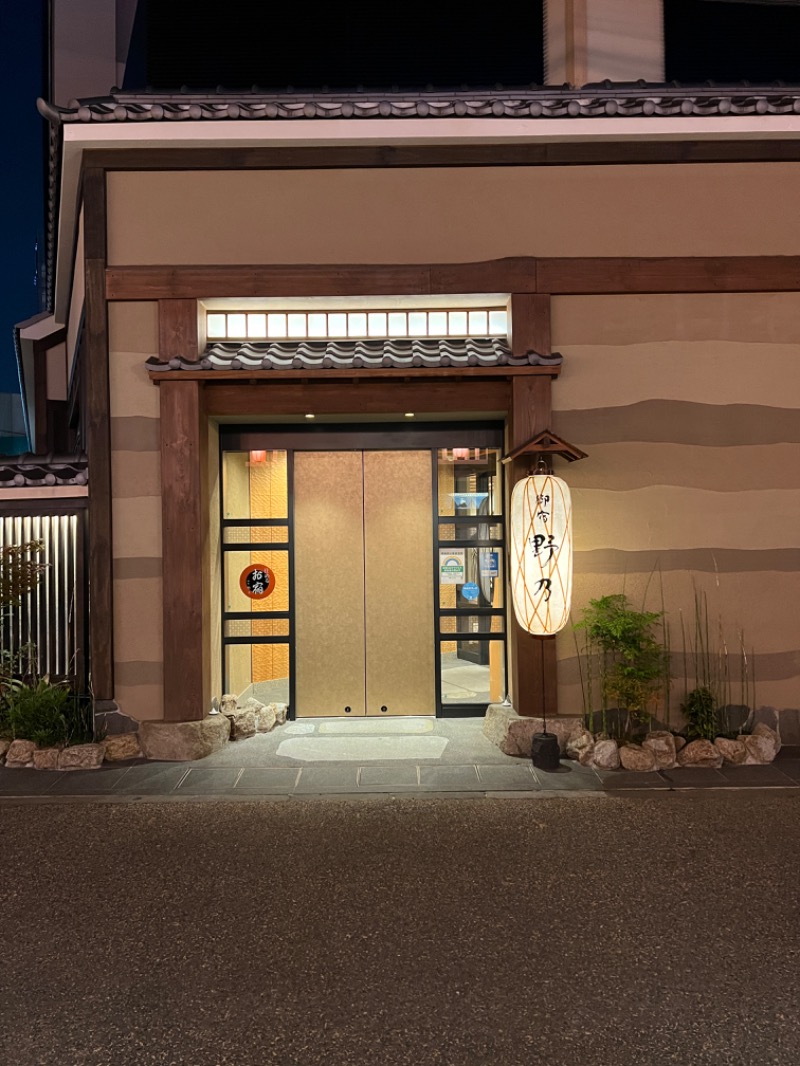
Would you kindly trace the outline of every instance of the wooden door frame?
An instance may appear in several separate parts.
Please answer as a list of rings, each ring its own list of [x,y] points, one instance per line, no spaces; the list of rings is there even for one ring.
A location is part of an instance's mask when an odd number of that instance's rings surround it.
[[[401,410],[413,395],[417,413],[448,413],[445,401],[456,401],[468,420],[479,414],[486,418],[487,395],[492,397],[494,420],[511,421],[511,441],[526,433],[533,417],[536,425],[549,415],[550,384],[559,367],[552,367],[545,374],[537,367],[528,375],[478,377],[440,382],[425,381],[424,371],[406,381],[370,379],[367,371],[354,389],[351,382],[284,381],[249,386],[246,376],[234,383],[182,379],[181,373],[158,381],[165,395],[161,407],[162,454],[165,464],[162,477],[164,638],[165,717],[173,721],[203,718],[212,695],[208,690],[209,657],[208,620],[198,616],[197,560],[205,558],[209,521],[201,482],[206,419],[253,413],[253,407],[290,417],[308,409],[310,400],[319,415],[368,410],[397,411],[399,393],[402,398]],[[508,620],[507,638],[512,666],[512,692],[522,691],[513,685],[531,686],[516,702],[529,714],[541,713],[544,696],[554,699],[556,689],[555,657],[545,659],[530,638],[521,642],[512,620]],[[529,404],[545,405],[535,418],[525,410]],[[424,432],[426,423],[415,423],[414,430]],[[549,702],[548,713],[555,713],[555,703]],[[436,423],[437,430],[447,430],[447,424]],[[259,405],[253,405],[253,394],[259,397]],[[180,514],[187,520],[175,521]]]

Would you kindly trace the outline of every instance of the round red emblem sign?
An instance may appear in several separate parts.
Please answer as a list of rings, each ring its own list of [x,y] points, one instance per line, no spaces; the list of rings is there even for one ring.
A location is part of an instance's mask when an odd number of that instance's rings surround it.
[[[267,597],[274,591],[275,583],[275,575],[270,568],[257,564],[253,564],[242,571],[240,578],[240,587],[243,593],[252,599],[263,599]]]

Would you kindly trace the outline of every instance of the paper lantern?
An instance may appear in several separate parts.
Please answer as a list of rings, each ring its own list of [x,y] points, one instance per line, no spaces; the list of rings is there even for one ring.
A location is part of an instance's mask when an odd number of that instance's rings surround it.
[[[515,485],[511,498],[510,519],[511,587],[514,610],[519,625],[533,635],[546,636],[555,634],[566,626],[570,612],[572,585],[572,538],[571,499],[569,489],[564,481],[550,474],[542,473],[526,477]]]

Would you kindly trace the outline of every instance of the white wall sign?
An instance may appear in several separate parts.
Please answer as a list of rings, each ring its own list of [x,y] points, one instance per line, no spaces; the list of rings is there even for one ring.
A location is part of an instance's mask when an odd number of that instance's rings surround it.
[[[509,523],[510,537],[511,590],[515,614],[519,625],[533,635],[553,635],[565,627],[569,617],[572,589],[572,528],[570,491],[564,481],[550,474],[536,474],[523,479],[516,484],[512,494]]]
[[[465,549],[461,548],[454,549],[439,549],[439,558],[440,583],[444,585],[456,585],[463,584],[465,580]]]

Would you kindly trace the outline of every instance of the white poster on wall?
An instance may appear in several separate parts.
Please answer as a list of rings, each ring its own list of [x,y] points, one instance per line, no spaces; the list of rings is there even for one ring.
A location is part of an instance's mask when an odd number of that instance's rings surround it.
[[[465,549],[461,548],[451,549],[443,549],[439,548],[439,557],[440,585],[459,585],[465,583]]]

